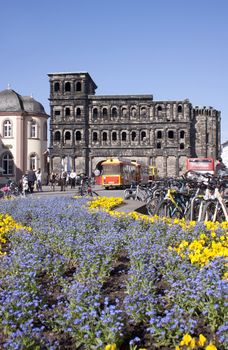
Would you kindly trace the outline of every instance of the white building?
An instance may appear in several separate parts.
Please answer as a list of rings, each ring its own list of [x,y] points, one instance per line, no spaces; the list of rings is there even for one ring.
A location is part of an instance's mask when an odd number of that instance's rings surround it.
[[[41,104],[31,97],[18,95],[18,93],[11,89],[7,89],[0,92],[0,181],[1,183],[5,182],[6,177],[18,181],[24,173],[28,170],[41,168],[43,174],[46,176],[47,174],[47,121],[49,117]]]
[[[228,140],[222,144],[222,153],[221,155],[223,162],[226,166],[228,169]]]

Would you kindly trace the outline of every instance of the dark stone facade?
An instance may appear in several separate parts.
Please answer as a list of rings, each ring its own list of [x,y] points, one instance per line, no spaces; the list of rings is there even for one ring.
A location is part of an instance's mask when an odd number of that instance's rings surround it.
[[[51,169],[58,171],[67,166],[79,173],[91,174],[101,162],[109,157],[121,157],[134,160],[138,160],[148,165],[157,165],[160,176],[179,176],[186,171],[186,157],[210,157],[217,158],[221,152],[220,139],[220,112],[210,107],[193,107],[188,99],[180,101],[154,101],[152,95],[127,95],[95,96],[97,86],[87,72],[70,73],[52,73],[48,74],[50,82],[50,96],[51,118],[50,131],[51,135],[50,152]]]

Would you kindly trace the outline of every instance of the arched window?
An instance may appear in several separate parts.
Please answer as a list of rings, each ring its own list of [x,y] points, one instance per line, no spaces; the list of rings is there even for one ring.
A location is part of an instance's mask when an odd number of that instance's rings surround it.
[[[82,138],[81,133],[82,132],[78,131],[76,133],[76,141],[81,141]]]
[[[184,138],[185,136],[185,132],[186,131],[182,130],[180,132],[180,138]]]
[[[103,117],[107,117],[108,113],[107,108],[103,108],[103,109],[102,113]]]
[[[4,120],[3,127],[3,137],[12,137],[12,122],[11,124],[10,120],[6,120],[5,122]]]
[[[103,132],[102,139],[103,141],[107,141],[107,132]]]
[[[126,132],[122,132],[121,137],[122,141],[126,141],[127,137],[127,133]]]
[[[174,137],[174,131],[173,130],[169,130],[168,133],[168,138],[173,139]]]
[[[131,110],[131,114],[134,118],[135,117],[137,112],[135,107],[134,106]]]
[[[56,131],[54,134],[54,141],[59,142],[60,142],[61,138],[61,134],[60,131]]]
[[[30,161],[29,168],[30,170],[34,170],[37,169],[37,155],[34,153],[30,155],[29,163]]]
[[[30,137],[33,138],[37,138],[37,124],[35,120],[32,120],[30,128]]]
[[[65,92],[70,92],[71,90],[71,83],[70,82],[66,82],[65,85]]]
[[[2,157],[2,163],[1,165],[3,169],[3,175],[13,175],[14,171],[14,164],[13,157],[11,153],[5,153]]]
[[[99,109],[95,108],[93,110],[93,117],[96,118],[98,117],[98,110]]]
[[[82,90],[82,86],[81,82],[77,82],[76,85],[76,91],[78,91],[78,92]]]
[[[93,142],[99,141],[98,140],[98,133],[97,132],[93,132],[93,140],[92,138]]]
[[[177,108],[178,113],[182,113],[182,106],[180,105],[178,105],[178,110]]]
[[[81,116],[81,108],[78,107],[76,110],[76,116]]]
[[[59,82],[55,82],[54,87],[54,92],[59,92],[60,90],[60,83]]]
[[[70,131],[66,131],[65,134],[65,141],[70,141],[71,139],[71,132]]]
[[[180,148],[182,151],[185,147],[184,143],[180,143]]]
[[[54,113],[55,117],[57,117],[57,118],[61,116],[61,110],[55,110]]]
[[[162,138],[162,131],[158,130],[160,131],[157,131],[157,138],[160,139]]]
[[[136,136],[137,136],[135,131],[133,131],[131,135],[131,139],[132,141],[136,141]]]
[[[161,149],[161,143],[159,142],[157,142],[156,147],[157,149]]]
[[[158,112],[162,112],[162,107],[160,106],[158,106],[157,109]]]
[[[43,140],[46,141],[47,141],[47,122],[44,122],[43,127]]]
[[[114,132],[112,134],[112,141],[117,141],[117,134],[118,133]]]
[[[112,116],[113,117],[117,117],[117,108],[113,107],[112,110],[111,114]]]
[[[70,116],[71,112],[69,107],[68,106],[65,110],[65,116]]]
[[[146,108],[144,107],[142,107],[140,112],[141,112],[142,117],[143,116],[146,116]]]
[[[122,108],[122,116],[125,117],[127,116],[127,108],[123,107],[125,108]]]
[[[146,137],[146,133],[147,132],[143,131],[141,133],[141,141],[145,141]]]

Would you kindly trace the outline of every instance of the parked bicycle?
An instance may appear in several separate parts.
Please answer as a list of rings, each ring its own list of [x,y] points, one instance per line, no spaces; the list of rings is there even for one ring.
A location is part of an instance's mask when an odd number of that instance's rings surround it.
[[[99,194],[95,191],[93,190],[92,185],[91,179],[87,177],[82,177],[80,183],[79,187],[78,188],[78,193],[76,193],[80,196],[91,196],[89,197],[95,196],[99,196]]]

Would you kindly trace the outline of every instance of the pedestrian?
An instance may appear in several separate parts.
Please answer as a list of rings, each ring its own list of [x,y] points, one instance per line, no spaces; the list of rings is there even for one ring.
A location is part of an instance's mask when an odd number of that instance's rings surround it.
[[[39,168],[36,173],[37,187],[38,192],[42,192],[42,173],[40,168]]]
[[[29,189],[28,180],[28,172],[26,172],[22,177],[22,194],[25,198],[25,196]]]
[[[30,170],[29,172],[28,170],[28,186],[31,194],[32,193],[34,192],[34,186],[36,179],[36,175],[34,170]]]
[[[215,170],[215,175],[218,176],[222,176],[225,171],[226,173],[226,167],[224,163],[223,162],[221,157],[220,156],[217,160]]]
[[[73,171],[71,171],[69,178],[70,176],[70,182],[71,188],[75,188],[76,182],[76,173]]]
[[[53,171],[50,175],[50,182],[52,191],[55,191],[56,179],[56,175]]]
[[[61,175],[60,181],[61,191],[65,191],[66,190],[67,178],[67,172],[65,171],[63,171]]]

